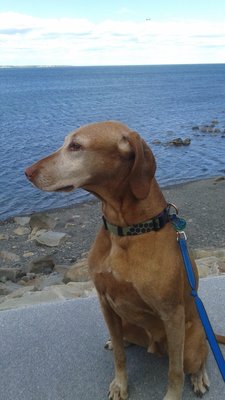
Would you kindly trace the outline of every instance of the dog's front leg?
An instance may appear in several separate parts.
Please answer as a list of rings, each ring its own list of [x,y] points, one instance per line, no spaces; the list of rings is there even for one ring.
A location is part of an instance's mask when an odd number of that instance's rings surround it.
[[[113,348],[113,352],[115,368],[115,378],[111,383],[109,387],[109,400],[124,400],[128,398],[127,385],[126,360],[124,346],[122,324],[121,318],[116,314],[110,306],[107,300],[104,296],[100,296],[100,301],[105,320],[107,324],[110,334],[112,342]]]
[[[185,322],[184,307],[180,304],[171,314],[164,319],[164,323],[167,337],[169,362],[168,387],[167,392],[163,400],[179,400],[182,398],[183,384],[184,381],[183,364],[184,342],[185,338]]]

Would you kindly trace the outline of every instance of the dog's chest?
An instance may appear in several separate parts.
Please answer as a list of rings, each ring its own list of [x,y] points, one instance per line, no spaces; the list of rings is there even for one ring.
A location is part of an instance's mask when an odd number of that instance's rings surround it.
[[[148,304],[143,300],[132,282],[128,282],[124,280],[120,280],[111,270],[111,272],[99,273],[95,275],[95,285],[100,295],[100,296],[104,296],[110,306],[114,311],[117,314],[123,319],[133,324],[141,326],[147,329],[149,324],[150,318],[149,320],[150,315],[157,315],[156,310],[155,312],[154,307]]]
[[[96,248],[99,249],[100,245],[98,241],[98,245],[94,250],[89,258],[90,271],[99,295],[105,298],[112,309],[122,318],[127,320],[128,322],[146,327],[149,323],[149,315],[157,315],[155,304],[155,290],[151,275],[149,272],[149,266],[146,262],[146,258],[141,259],[138,249],[134,246],[131,248],[130,243],[125,239],[118,244],[117,239],[112,240],[110,246],[104,248],[104,237],[101,237],[102,252],[95,252]],[[151,296],[147,296],[149,301],[144,300],[142,294],[144,289],[146,292],[146,283],[148,287],[148,292],[151,291]]]

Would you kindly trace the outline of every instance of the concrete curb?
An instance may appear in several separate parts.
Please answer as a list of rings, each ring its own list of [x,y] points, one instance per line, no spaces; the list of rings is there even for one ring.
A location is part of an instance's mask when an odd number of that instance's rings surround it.
[[[14,310],[2,311],[0,315],[1,336],[0,351],[1,400],[103,400],[107,399],[108,386],[113,376],[113,367],[112,354],[104,349],[104,343],[108,335],[96,298],[87,298],[37,305]],[[161,400],[165,392],[167,381],[167,360],[147,353],[145,349],[132,346],[126,350],[129,381],[129,400]],[[211,322],[216,332],[225,334],[225,316],[224,312],[225,296],[225,277],[203,278],[200,283],[200,296],[203,300]],[[224,400],[225,387],[212,355],[210,351],[207,367],[211,382],[210,391],[204,396],[205,400]],[[188,380],[186,378],[183,400],[190,400],[195,398]],[[225,345],[222,350],[225,356]]]

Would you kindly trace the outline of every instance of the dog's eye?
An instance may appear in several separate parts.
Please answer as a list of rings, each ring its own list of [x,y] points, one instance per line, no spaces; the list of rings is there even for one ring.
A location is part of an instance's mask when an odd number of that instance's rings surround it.
[[[79,143],[73,142],[71,142],[68,147],[70,151],[79,151],[82,147]]]

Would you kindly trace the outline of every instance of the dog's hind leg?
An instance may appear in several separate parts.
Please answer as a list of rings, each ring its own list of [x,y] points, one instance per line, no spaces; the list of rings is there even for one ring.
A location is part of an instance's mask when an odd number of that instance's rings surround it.
[[[206,371],[205,364],[204,364],[197,373],[191,374],[190,378],[191,380],[192,387],[194,392],[198,397],[202,397],[209,389],[210,384],[208,376]]]
[[[210,383],[206,372],[205,363],[207,358],[208,352],[208,347],[203,329],[200,321],[197,317],[195,320],[191,321],[186,324],[185,340],[184,353],[184,372],[190,375],[192,387],[195,394],[200,397],[205,394],[207,390],[209,390]]]
[[[129,347],[129,346],[134,344],[143,347],[148,348],[149,346],[149,337],[146,332],[143,328],[136,325],[134,325],[124,320],[122,320],[123,334],[123,344],[125,348]],[[106,343],[105,345],[105,349],[109,350],[113,350],[113,346],[112,341],[110,338]]]

